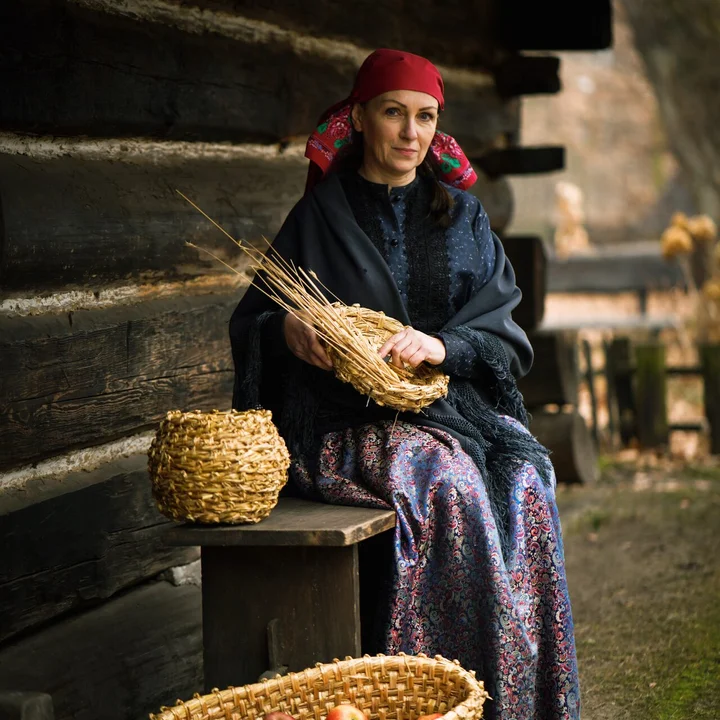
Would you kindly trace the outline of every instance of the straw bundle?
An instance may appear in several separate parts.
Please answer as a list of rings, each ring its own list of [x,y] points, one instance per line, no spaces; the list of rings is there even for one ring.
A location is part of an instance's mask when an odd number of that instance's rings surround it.
[[[358,306],[347,306],[338,300],[331,302],[323,291],[332,295],[313,272],[298,268],[285,260],[270,245],[266,253],[236,240],[192,202],[185,198],[249,256],[256,274],[254,284],[281,307],[295,314],[303,322],[314,329],[328,351],[336,376],[379,404],[401,411],[420,411],[437,399],[447,395],[449,378],[436,368],[424,363],[417,367],[397,368],[380,357],[377,351],[388,338],[403,329],[403,324],[381,313]],[[234,269],[212,254],[208,253],[230,268]]]
[[[474,672],[463,669],[457,661],[449,661],[437,655],[433,660],[424,655],[412,656],[401,654],[394,656],[365,657],[317,665],[313,668],[251,685],[213,692],[162,710],[159,715],[150,715],[151,720],[208,720],[223,718],[235,720],[261,720],[268,713],[276,711],[286,712],[298,720],[322,720],[331,708],[341,703],[351,703],[365,713],[369,720],[415,720],[423,714],[443,713],[443,720],[474,720],[482,717],[484,701],[489,697],[482,683],[476,680]]]
[[[161,423],[149,452],[149,471],[154,497],[161,512],[172,519],[203,523],[255,523],[266,517],[277,503],[278,493],[287,480],[287,472],[290,462],[288,451],[267,410],[251,410],[243,412],[230,411],[192,412],[170,411]]]

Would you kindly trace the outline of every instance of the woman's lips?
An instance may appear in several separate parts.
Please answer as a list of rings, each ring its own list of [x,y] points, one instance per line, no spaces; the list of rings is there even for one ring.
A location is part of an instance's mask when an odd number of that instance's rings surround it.
[[[409,157],[413,156],[417,151],[413,149],[396,148],[392,148],[401,154],[406,156]]]

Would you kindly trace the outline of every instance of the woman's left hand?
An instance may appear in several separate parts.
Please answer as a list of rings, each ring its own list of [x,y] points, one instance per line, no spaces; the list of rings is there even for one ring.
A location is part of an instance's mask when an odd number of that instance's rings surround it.
[[[445,346],[442,340],[425,334],[410,327],[406,328],[389,338],[379,350],[379,354],[384,358],[391,354],[391,363],[400,369],[407,365],[415,368],[423,362],[433,365],[439,365],[445,360],[446,354]]]

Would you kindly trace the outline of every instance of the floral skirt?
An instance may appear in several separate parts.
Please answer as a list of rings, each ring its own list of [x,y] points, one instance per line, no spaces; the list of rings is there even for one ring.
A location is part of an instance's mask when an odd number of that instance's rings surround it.
[[[493,699],[486,703],[484,717],[505,720],[577,719],[580,715],[579,688],[572,619],[565,574],[561,529],[555,499],[555,480],[544,484],[534,466],[520,463],[509,498],[511,541],[510,556],[504,559],[484,484],[476,465],[449,433],[401,422],[372,424],[325,435],[315,476],[311,477],[303,463],[294,464],[293,476],[300,489],[329,503],[393,509],[398,513],[393,546],[395,563],[382,641],[385,653],[440,654],[476,671]],[[506,418],[507,422],[522,427],[514,419]]]

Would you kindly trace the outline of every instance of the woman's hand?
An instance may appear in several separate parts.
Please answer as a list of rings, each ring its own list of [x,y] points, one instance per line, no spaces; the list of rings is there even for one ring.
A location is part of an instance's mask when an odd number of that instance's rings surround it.
[[[300,359],[324,370],[332,370],[333,366],[315,331],[293,314],[288,313],[283,324],[284,336],[289,349]]]
[[[401,369],[405,364],[415,368],[423,362],[433,365],[439,365],[445,360],[446,354],[445,346],[442,340],[427,335],[410,327],[406,328],[389,338],[379,350],[379,354],[384,358],[390,354],[392,364]]]

